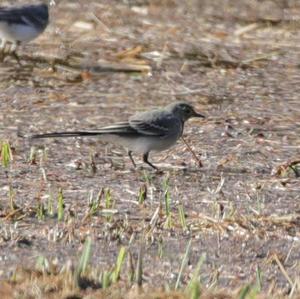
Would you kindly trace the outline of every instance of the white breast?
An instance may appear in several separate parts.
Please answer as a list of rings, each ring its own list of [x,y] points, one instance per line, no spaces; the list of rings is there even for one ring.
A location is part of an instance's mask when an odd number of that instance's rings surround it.
[[[113,143],[124,147],[127,149],[132,151],[136,153],[143,153],[141,154],[147,153],[151,151],[162,151],[167,149],[174,145],[178,139],[178,136],[173,136],[170,138],[163,138],[151,136],[135,138],[129,138],[127,137],[125,138],[114,135],[113,135],[107,134],[109,135],[103,135],[99,138],[104,141]]]
[[[17,41],[24,42],[28,42],[36,38],[40,33],[40,31],[36,30],[33,26],[29,26],[21,24],[11,24],[9,25],[5,22],[0,22],[0,39],[3,40],[9,41],[13,43],[16,43]]]

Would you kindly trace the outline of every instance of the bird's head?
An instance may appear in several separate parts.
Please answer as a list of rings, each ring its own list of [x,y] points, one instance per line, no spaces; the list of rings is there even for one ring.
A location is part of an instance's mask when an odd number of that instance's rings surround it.
[[[167,106],[168,110],[169,110],[176,115],[184,122],[188,120],[189,118],[196,117],[201,118],[205,118],[205,116],[195,111],[194,107],[190,104],[185,102],[175,102],[177,103],[173,103]]]

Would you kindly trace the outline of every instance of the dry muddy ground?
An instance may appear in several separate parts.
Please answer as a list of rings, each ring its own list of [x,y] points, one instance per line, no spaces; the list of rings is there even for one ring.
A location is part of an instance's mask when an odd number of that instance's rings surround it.
[[[255,280],[260,271],[263,289],[282,290],[287,293],[295,287],[300,273],[300,106],[299,102],[300,86],[299,62],[300,56],[300,6],[298,1],[176,1],[62,1],[51,9],[51,22],[44,34],[34,41],[20,48],[21,67],[9,56],[0,66],[0,140],[10,142],[13,159],[8,168],[0,167],[0,277],[7,278],[20,266],[32,268],[40,255],[57,264],[76,263],[86,237],[92,238],[91,264],[98,269],[111,269],[122,245],[127,247],[135,258],[140,245],[144,246],[144,282],[153,286],[174,285],[188,241],[192,239],[189,259],[181,283],[186,283],[200,256],[205,253],[206,258],[201,269],[201,283],[207,287],[239,287]],[[167,152],[151,154],[150,160],[164,172],[157,173],[141,162],[141,157],[135,156],[139,166],[134,169],[124,149],[91,138],[48,139],[35,142],[17,136],[18,130],[25,134],[78,129],[93,129],[125,119],[136,112],[164,105],[176,100],[187,100],[208,117],[204,120],[190,120],[185,126],[184,137],[204,167],[199,167],[198,162],[182,140]],[[60,190],[64,198],[64,219],[58,222],[56,208]],[[54,63],[35,63],[22,57],[45,57]],[[117,66],[117,70],[102,71],[94,67],[105,64]],[[93,210],[91,204],[101,190],[99,205]],[[170,199],[169,218],[165,206],[165,199]],[[144,203],[138,201],[144,189],[146,193]],[[66,66],[55,62],[55,58],[68,62]],[[127,72],[133,65],[138,71]],[[179,212],[185,215],[185,224]]]

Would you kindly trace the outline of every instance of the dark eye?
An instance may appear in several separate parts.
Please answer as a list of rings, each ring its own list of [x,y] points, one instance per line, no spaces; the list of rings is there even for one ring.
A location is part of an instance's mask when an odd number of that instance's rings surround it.
[[[187,113],[191,113],[191,108],[188,106],[184,106],[183,105],[182,110]]]

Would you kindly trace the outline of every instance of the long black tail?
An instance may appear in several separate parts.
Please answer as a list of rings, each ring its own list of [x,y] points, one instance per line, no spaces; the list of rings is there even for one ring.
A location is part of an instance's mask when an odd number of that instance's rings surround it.
[[[25,135],[21,133],[21,130],[18,130],[18,135],[19,137],[23,137],[31,139],[50,138],[74,137],[86,136],[109,135],[111,134],[120,136],[136,134],[137,130],[130,126],[131,125],[127,122],[123,122],[121,123],[117,123],[113,125],[107,126],[94,131],[78,131],[60,132],[56,132],[37,134],[29,135]]]
[[[37,134],[26,136],[22,136],[20,137],[25,137],[30,139],[49,138],[71,137],[89,136],[93,136],[105,134],[105,133],[97,131],[76,131],[72,132],[55,132],[49,133]]]

